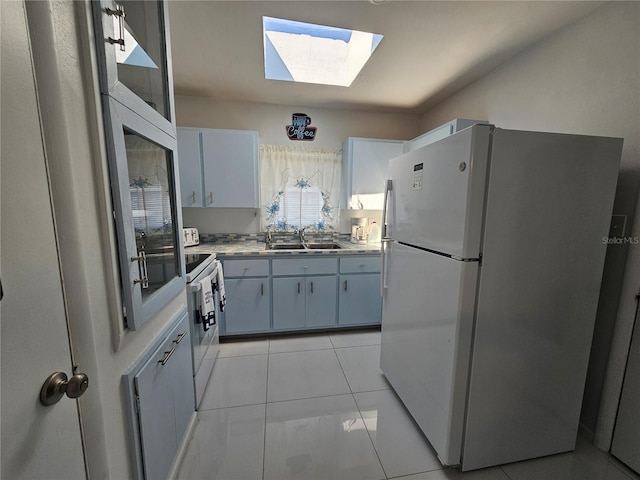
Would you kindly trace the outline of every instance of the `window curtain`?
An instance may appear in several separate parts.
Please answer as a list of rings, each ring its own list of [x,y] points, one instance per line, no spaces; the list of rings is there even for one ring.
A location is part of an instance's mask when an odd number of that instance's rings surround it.
[[[339,223],[339,206],[341,176],[342,151],[323,149],[268,145],[260,145],[260,184],[262,212],[261,219],[262,230],[281,231],[291,231],[302,228],[312,231],[337,231]]]

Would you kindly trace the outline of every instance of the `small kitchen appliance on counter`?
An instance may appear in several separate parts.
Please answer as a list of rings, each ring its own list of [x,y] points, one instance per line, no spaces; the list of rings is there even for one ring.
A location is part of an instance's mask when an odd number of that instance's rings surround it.
[[[199,233],[197,228],[183,228],[183,236],[184,246],[186,247],[199,245]]]
[[[366,239],[366,234],[365,230],[367,222],[367,218],[351,218],[351,235],[350,239],[351,243],[358,244],[365,244],[367,240]]]

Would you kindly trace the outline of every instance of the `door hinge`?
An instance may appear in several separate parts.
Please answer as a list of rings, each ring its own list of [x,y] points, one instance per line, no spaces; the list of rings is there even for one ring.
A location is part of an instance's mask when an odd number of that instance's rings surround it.
[[[136,412],[140,413],[140,397],[137,395],[136,394],[135,400],[135,404]]]

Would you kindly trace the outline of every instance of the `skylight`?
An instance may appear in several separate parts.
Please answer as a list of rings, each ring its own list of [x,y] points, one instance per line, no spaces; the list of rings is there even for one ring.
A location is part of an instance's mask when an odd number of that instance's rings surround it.
[[[263,17],[263,30],[265,69],[265,79],[343,86],[350,86],[353,81],[367,62],[382,39],[384,35],[268,17]]]

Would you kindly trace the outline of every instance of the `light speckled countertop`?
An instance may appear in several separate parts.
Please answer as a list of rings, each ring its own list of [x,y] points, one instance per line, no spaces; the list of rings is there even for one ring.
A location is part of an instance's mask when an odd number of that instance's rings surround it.
[[[222,258],[230,256],[279,256],[305,255],[303,256],[328,255],[380,254],[381,243],[354,244],[344,240],[337,240],[333,242],[337,244],[342,248],[336,249],[323,249],[291,250],[266,250],[264,242],[252,240],[244,240],[246,241],[226,242],[201,242],[199,246],[185,247],[185,253],[216,253],[217,258]]]

